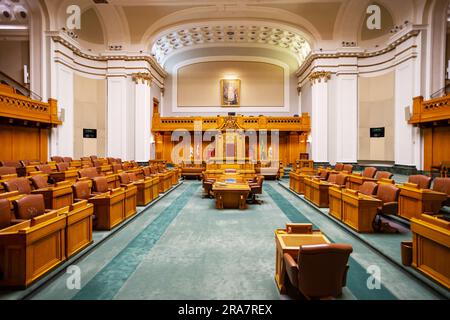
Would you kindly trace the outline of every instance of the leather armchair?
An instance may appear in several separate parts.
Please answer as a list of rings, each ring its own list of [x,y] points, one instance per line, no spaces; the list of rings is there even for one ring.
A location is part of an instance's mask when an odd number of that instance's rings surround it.
[[[72,185],[72,189],[75,201],[87,200],[94,195],[91,194],[91,189],[88,182],[86,181],[78,181]]]
[[[343,174],[339,173],[341,174],[336,174],[334,180],[333,184],[341,188],[344,188],[346,184],[348,177],[347,175]]]
[[[45,164],[43,165],[39,165],[35,166],[36,170],[44,173],[50,175],[52,173],[52,169],[51,169],[50,165]]]
[[[10,192],[17,191],[21,194],[29,194],[31,193],[31,189],[30,182],[27,178],[21,177],[22,178],[18,178],[7,180],[9,181],[4,181],[3,184],[7,192]]]
[[[69,170],[70,166],[71,165],[67,162],[60,162],[56,164],[56,169],[57,167],[58,172],[64,172]]]
[[[92,179],[96,177],[99,177],[100,175],[95,167],[88,167],[90,168],[85,168],[78,171],[78,174],[80,178],[87,178]]]
[[[122,165],[116,162],[115,162],[111,165],[113,173],[117,174],[118,172],[123,170]]]
[[[343,167],[342,171],[344,171],[350,174],[353,172],[353,165],[349,164],[345,164]]]
[[[363,183],[359,189],[359,193],[363,193],[362,194],[371,196],[376,194],[378,189],[378,184],[374,182],[367,181]]]
[[[35,189],[42,189],[50,187],[53,187],[54,185],[48,183],[46,177],[42,175],[35,175],[30,178],[32,184]]]
[[[370,178],[374,178],[378,170],[376,169],[378,168],[372,167],[366,167],[363,172],[362,175],[363,177]]]
[[[378,187],[377,193],[375,197],[383,202],[381,207],[377,208],[377,213],[372,224],[373,230],[377,232],[384,232],[395,233],[399,231],[392,227],[386,222],[382,222],[381,215],[398,215],[398,200],[400,192],[399,188],[392,184],[380,183]]]
[[[336,163],[334,170],[337,171],[342,171],[344,167],[344,164],[342,163]]]
[[[322,244],[320,245],[305,245],[300,247],[297,259],[286,253],[283,257],[289,281],[300,293],[308,299],[319,299],[342,296],[342,288],[346,286],[346,279],[349,266],[347,265],[349,257],[353,250],[352,246],[343,244]]]
[[[36,217],[44,214],[48,212],[45,208],[44,197],[40,194],[34,194],[32,195],[27,195],[19,199],[13,201],[16,218],[22,220],[29,220]]]
[[[7,199],[0,199],[0,230],[11,226],[18,223],[22,222],[23,220],[14,219],[16,218],[12,215],[11,208],[11,204],[9,200]]]
[[[63,157],[59,156],[53,156],[52,155],[51,160],[57,163],[61,163],[65,161],[64,160]]]
[[[435,178],[434,181],[432,190],[438,192],[444,193],[447,194],[447,200],[442,204],[445,206],[450,206],[450,178]]]
[[[102,194],[110,191],[112,189],[108,188],[108,182],[106,177],[95,177],[92,179],[93,183],[93,194]]]
[[[73,159],[70,157],[63,157],[64,162],[70,163],[70,161],[71,163]]]
[[[4,166],[0,167],[0,176],[8,175],[12,175],[16,174],[16,168],[14,167],[2,167]]]
[[[92,155],[89,157],[92,162],[94,162],[94,160],[98,160],[98,157],[96,155]]]
[[[321,179],[319,180],[327,181],[330,174],[331,173],[327,170],[322,170],[320,174],[314,177]]]
[[[256,199],[256,195],[261,194],[262,194],[264,178],[264,176],[258,176],[257,178],[257,182],[255,183],[249,183],[249,185],[251,189],[250,195],[251,199],[251,202],[254,204],[261,204],[261,201],[259,201]]]
[[[409,176],[408,182],[411,183],[417,184],[420,189],[430,189],[432,180],[432,178],[424,175],[413,175]]]
[[[375,179],[379,180],[384,179],[391,179],[393,177],[393,173],[386,171],[378,171],[375,176]]]

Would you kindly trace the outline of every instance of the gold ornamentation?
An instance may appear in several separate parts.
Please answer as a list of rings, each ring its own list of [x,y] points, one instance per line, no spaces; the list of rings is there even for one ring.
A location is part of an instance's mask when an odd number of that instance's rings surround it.
[[[137,84],[141,83],[143,84],[148,83],[146,84],[151,85],[153,78],[150,73],[134,73],[136,74],[132,74],[132,78],[135,83]]]
[[[326,82],[331,78],[331,72],[325,71],[317,71],[310,74],[309,79],[312,83],[315,83],[316,81],[321,82],[323,79],[325,83]]]

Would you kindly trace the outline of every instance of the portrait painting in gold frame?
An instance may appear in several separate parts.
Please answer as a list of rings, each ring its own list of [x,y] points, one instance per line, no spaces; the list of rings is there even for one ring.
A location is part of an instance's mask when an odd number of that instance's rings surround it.
[[[223,79],[220,81],[221,105],[224,107],[236,107],[240,106],[240,89],[241,81],[238,79]]]

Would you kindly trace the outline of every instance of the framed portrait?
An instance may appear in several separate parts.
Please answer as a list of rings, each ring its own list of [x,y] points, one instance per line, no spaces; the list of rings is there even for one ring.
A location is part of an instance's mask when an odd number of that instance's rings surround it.
[[[221,106],[226,107],[235,107],[240,106],[240,89],[241,81],[238,79],[229,80],[227,79],[222,79],[220,82]]]

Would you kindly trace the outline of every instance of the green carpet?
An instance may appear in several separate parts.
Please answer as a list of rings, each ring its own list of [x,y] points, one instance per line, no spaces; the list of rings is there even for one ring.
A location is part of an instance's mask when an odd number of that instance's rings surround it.
[[[350,269],[347,279],[347,287],[358,300],[366,300],[370,299],[383,300],[396,300],[397,298],[387,289],[382,285],[380,290],[369,290],[366,284],[368,276],[365,269],[358,264],[355,260],[350,257],[349,262]],[[270,196],[280,209],[289,219],[292,223],[312,223],[298,210],[282,195],[278,192],[270,185],[266,183],[264,189]],[[327,238],[331,241],[334,242],[330,237]]]
[[[154,245],[160,238],[170,224],[176,217],[199,187],[197,184],[192,184],[172,203],[164,213],[160,215],[153,221],[127,245],[128,246],[115,257],[80,290],[73,298],[73,300],[105,300],[112,299],[141,262]]]

